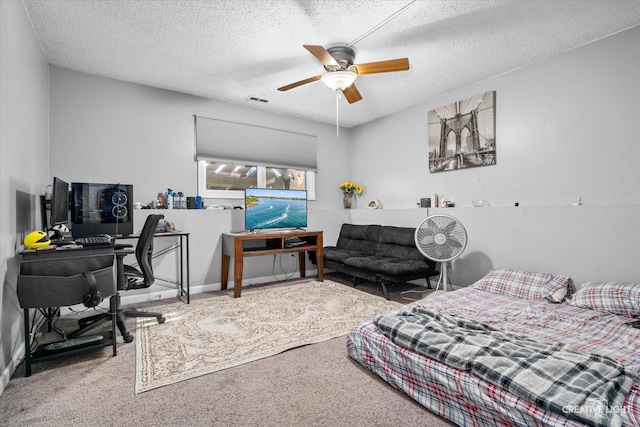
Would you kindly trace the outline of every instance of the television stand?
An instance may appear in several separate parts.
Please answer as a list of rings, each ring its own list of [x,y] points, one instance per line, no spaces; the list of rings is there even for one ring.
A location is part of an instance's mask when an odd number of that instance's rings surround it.
[[[234,299],[241,296],[243,261],[245,257],[259,256],[292,253],[298,253],[300,276],[304,278],[306,274],[305,261],[306,252],[314,252],[316,257],[318,281],[323,281],[323,231],[287,230],[286,231],[270,232],[257,234],[251,233],[223,233],[221,280],[221,290],[227,289],[229,270],[231,257],[234,257]],[[289,239],[297,239],[296,244],[290,244]]]

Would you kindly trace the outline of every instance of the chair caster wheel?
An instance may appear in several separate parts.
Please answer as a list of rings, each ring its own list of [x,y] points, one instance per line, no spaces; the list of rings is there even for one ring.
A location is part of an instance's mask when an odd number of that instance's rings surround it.
[[[161,324],[165,323],[165,318],[163,317],[158,317],[157,320],[159,324]]]

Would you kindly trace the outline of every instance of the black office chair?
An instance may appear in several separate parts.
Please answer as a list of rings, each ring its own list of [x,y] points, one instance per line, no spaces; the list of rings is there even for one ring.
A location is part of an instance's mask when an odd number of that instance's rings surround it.
[[[161,313],[155,312],[140,311],[133,309],[121,309],[120,291],[124,291],[150,287],[155,281],[152,265],[153,243],[155,231],[160,220],[165,216],[161,214],[152,214],[147,217],[134,252],[130,249],[133,245],[122,245],[116,243],[115,251],[117,266],[117,284],[118,292],[115,296],[116,318],[117,326],[126,343],[133,341],[133,337],[129,332],[124,321],[124,317],[155,317],[160,324],[164,323],[165,319]],[[89,317],[78,320],[80,328],[68,337],[80,335],[106,321],[111,321],[111,316],[108,312],[103,314]],[[128,254],[135,254],[138,264],[138,268],[124,264],[124,259]]]
[[[161,214],[152,214],[147,217],[134,252],[137,262],[138,268],[123,263],[124,256],[133,253],[124,246],[116,245],[115,251],[117,260],[118,270],[118,292],[123,291],[150,287],[155,281],[155,277],[152,266],[153,244],[155,231],[160,220],[165,216]],[[125,342],[131,342],[133,338],[125,327],[123,318],[128,317],[155,317],[160,324],[164,323],[165,319],[161,313],[157,312],[140,311],[133,309],[118,309],[118,326]],[[120,307],[118,294],[118,307]],[[122,326],[119,325],[121,320]]]

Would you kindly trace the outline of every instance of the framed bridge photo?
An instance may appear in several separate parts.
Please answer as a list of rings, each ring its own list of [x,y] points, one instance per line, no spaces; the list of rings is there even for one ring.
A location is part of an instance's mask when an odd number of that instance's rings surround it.
[[[429,169],[431,173],[482,166],[496,165],[495,124],[495,103],[496,91],[490,91],[429,111],[428,116],[428,129]]]

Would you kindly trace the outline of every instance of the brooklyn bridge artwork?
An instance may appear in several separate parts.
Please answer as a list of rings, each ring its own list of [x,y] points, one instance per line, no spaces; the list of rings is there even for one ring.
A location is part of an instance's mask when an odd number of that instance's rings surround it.
[[[429,165],[430,173],[481,166],[494,165],[496,161],[495,130],[495,91],[491,91],[432,110],[428,114],[428,133]]]

